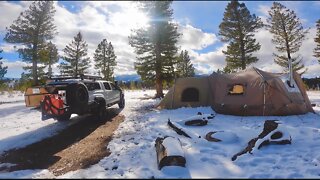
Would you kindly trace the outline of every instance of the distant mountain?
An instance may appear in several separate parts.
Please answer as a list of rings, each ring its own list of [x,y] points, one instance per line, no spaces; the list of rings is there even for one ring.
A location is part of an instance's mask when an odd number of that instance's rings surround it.
[[[120,81],[141,81],[141,79],[139,75],[118,75],[120,76],[116,76],[115,79],[115,80]]]
[[[3,80],[19,80],[21,78],[14,78],[8,77],[4,77],[0,79]]]

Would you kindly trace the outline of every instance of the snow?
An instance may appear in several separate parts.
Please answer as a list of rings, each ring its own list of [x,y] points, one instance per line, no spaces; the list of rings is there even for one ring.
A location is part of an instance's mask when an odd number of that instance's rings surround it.
[[[286,74],[282,74],[284,75],[280,76],[281,81],[283,82],[287,90],[292,93],[292,92],[299,93],[300,93],[300,91],[294,79],[292,79],[292,82],[291,82],[293,86],[294,87],[289,87],[288,83],[290,74],[288,73]]]
[[[67,173],[61,176],[55,177],[46,169],[26,170],[11,172],[0,172],[0,178],[134,178],[316,178],[320,178],[320,91],[307,92],[311,102],[318,104],[314,109],[317,114],[309,113],[304,115],[286,116],[251,116],[245,117],[217,114],[209,107],[187,108],[181,108],[173,110],[162,110],[150,108],[159,103],[160,99],[146,99],[156,93],[152,90],[138,91],[125,91],[126,106],[121,113],[125,115],[125,119],[114,133],[112,141],[108,144],[111,154],[103,159],[98,163],[88,168]],[[23,102],[0,104],[0,152],[16,147],[21,147],[57,133],[71,123],[77,123],[77,117],[68,122],[60,123],[53,120],[41,121],[39,111],[25,107]],[[280,129],[292,138],[292,144],[282,145],[273,145],[265,146],[252,152],[240,156],[234,161],[230,160],[232,156],[245,148],[250,140],[258,136],[262,132],[264,120],[278,120],[282,123]],[[179,138],[186,161],[186,167],[174,166],[166,166],[158,170],[155,146],[155,138],[167,136]],[[208,119],[207,126],[184,126],[184,120],[196,117],[199,111],[204,115],[214,114],[214,119]],[[179,135],[167,125],[168,119],[187,132],[193,138],[189,138]],[[211,136],[223,140],[220,142],[210,142],[205,139],[207,132],[217,132]]]
[[[182,149],[181,150],[181,145],[180,140],[174,137],[168,137],[163,140],[162,144],[166,149],[167,156],[180,156],[184,157],[184,153]]]
[[[17,102],[24,101],[24,93],[20,91],[14,91],[10,92],[6,91],[2,91],[1,93],[0,91],[0,104],[4,103],[8,103]]]

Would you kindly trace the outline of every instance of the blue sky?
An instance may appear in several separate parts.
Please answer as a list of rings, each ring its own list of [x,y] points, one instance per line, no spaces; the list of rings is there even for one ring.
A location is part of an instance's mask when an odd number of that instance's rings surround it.
[[[85,39],[89,45],[89,55],[91,57],[98,43],[104,38],[113,43],[117,57],[118,65],[115,71],[115,75],[127,75],[136,74],[133,65],[136,56],[128,43],[127,37],[130,35],[131,29],[141,27],[147,23],[147,17],[135,7],[136,3],[132,2],[96,1],[79,1],[75,2],[69,1],[60,1],[55,3],[56,12],[55,16],[55,20],[59,33],[57,37],[53,40],[57,45],[60,53],[63,54],[62,49],[70,42],[77,32],[81,31]],[[188,50],[194,65],[198,74],[209,74],[225,66],[224,57],[222,50],[226,49],[227,44],[220,42],[218,35],[219,29],[223,14],[228,1],[174,1],[172,4],[174,14],[172,19],[179,24],[179,30],[182,34],[179,45],[182,49]],[[313,40],[316,32],[315,27],[315,23],[320,17],[320,2],[316,1],[279,1],[290,9],[294,10],[302,22],[304,27],[310,28],[310,31],[299,52],[301,54],[308,69],[304,77],[312,77],[320,75],[320,66],[316,59],[312,56],[312,50],[315,46]],[[0,46],[4,51],[1,55],[4,59],[4,64],[9,66],[7,77],[19,77],[23,71],[21,67],[27,64],[21,60],[11,44],[2,41],[5,34],[5,27],[10,25],[18,16],[20,12],[28,8],[31,2],[23,1],[12,2],[0,1],[0,16],[6,18],[0,18]],[[267,71],[277,72],[281,72],[281,68],[273,62],[273,58],[272,54],[275,50],[271,40],[272,35],[266,29],[261,29],[256,34],[257,41],[262,45],[261,50],[255,54],[260,60],[256,63],[252,65]],[[268,16],[267,12],[270,8],[273,1],[240,1],[245,3],[251,13],[254,13],[264,21]],[[54,71],[58,74],[58,70],[55,64]],[[96,72],[96,70],[92,67],[89,72]]]

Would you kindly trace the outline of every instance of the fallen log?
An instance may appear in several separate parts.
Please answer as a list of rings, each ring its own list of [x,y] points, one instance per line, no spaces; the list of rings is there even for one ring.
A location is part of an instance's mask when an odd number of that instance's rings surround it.
[[[251,139],[248,143],[247,147],[238,153],[234,155],[231,159],[234,161],[236,160],[238,156],[242,155],[248,152],[251,154],[253,149],[254,149],[256,144],[258,144],[258,145],[257,149],[259,149],[263,146],[265,146],[271,144],[291,144],[291,137],[288,139],[283,139],[283,133],[280,131],[275,131],[278,127],[279,123],[275,121],[278,121],[276,120],[266,120],[264,124],[264,126],[263,130],[258,136],[258,137]]]
[[[170,119],[168,119],[168,125],[175,131],[176,131],[177,134],[182,135],[186,137],[191,138],[187,133],[182,130],[182,128],[179,128],[170,121]]]
[[[198,119],[194,119],[196,120],[190,120],[185,122],[185,125],[190,126],[203,126],[207,125],[208,121],[206,120]]]
[[[207,141],[214,142],[219,142],[222,140],[215,138],[211,136],[217,132],[215,131],[214,131],[212,132],[207,133],[205,138]]]
[[[183,150],[182,149],[180,140],[176,138],[168,136],[167,136],[163,138],[158,137],[155,142],[155,146],[157,155],[157,159],[158,169],[160,170],[165,166],[180,166],[185,167],[186,161]]]

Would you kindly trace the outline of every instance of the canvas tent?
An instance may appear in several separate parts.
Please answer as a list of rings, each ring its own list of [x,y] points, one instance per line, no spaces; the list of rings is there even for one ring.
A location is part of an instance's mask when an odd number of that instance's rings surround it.
[[[293,115],[304,114],[308,112],[314,112],[312,108],[301,79],[298,73],[294,72],[293,75],[294,80],[292,88],[287,82],[289,74],[269,73],[253,67],[241,72],[230,74],[222,74],[214,73],[209,76],[201,77],[195,77],[181,78],[177,79],[174,86],[170,89],[166,95],[158,105],[159,108],[172,109],[183,107],[188,107],[211,106],[214,111],[218,113],[225,114],[245,116],[264,116]]]

